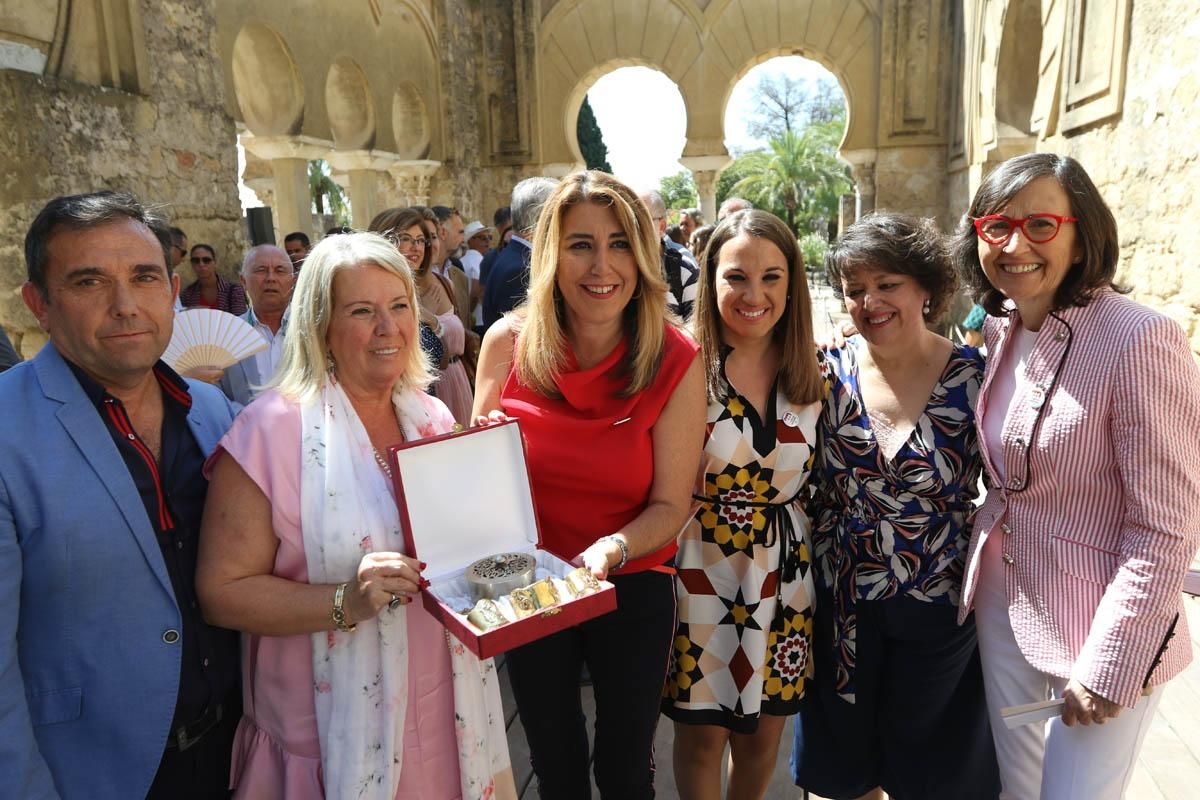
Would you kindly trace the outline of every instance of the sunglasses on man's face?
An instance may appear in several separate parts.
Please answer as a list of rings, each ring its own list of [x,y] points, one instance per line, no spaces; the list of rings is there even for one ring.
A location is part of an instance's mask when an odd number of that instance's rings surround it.
[[[194,256],[190,258],[190,263],[194,265],[199,264],[209,264],[214,262],[214,258],[209,256]]]

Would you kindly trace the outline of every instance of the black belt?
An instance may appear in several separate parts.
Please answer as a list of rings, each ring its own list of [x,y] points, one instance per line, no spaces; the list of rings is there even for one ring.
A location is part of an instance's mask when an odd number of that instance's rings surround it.
[[[768,539],[761,544],[765,547],[772,547],[780,540],[781,548],[779,567],[782,582],[786,583],[795,579],[801,565],[801,561],[796,533],[786,509],[805,494],[802,488],[798,493],[785,502],[777,503],[766,501],[750,501],[708,497],[703,495],[694,494],[693,499],[709,504],[720,506],[745,507],[761,508],[767,518],[765,531]]]
[[[166,750],[171,751],[185,751],[197,743],[222,721],[224,714],[223,703],[209,704],[209,706],[201,717],[191,723],[179,726],[171,731],[167,739]]]

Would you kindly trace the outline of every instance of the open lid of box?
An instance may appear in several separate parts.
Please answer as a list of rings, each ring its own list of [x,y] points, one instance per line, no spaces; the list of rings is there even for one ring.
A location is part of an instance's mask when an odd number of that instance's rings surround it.
[[[425,575],[432,581],[462,570],[481,557],[504,552],[526,552],[541,541],[527,469],[524,446],[517,420],[510,421],[389,447],[389,458],[394,468],[394,483],[401,525],[408,553],[426,563]]]

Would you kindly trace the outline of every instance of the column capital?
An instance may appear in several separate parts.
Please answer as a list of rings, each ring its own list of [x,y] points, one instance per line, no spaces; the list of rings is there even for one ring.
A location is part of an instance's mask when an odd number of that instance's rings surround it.
[[[586,169],[586,164],[579,162],[552,162],[539,165],[540,175],[560,180],[570,174],[582,171]]]
[[[731,163],[733,159],[728,153],[718,153],[718,154],[683,156],[679,160],[682,165],[693,173],[713,171],[718,172]]]
[[[258,158],[269,160],[284,159],[301,159],[307,161],[327,158],[333,148],[332,142],[307,136],[275,136],[265,137],[242,134],[241,139],[244,148]]]
[[[387,169],[396,179],[413,178],[423,178],[427,180],[433,176],[441,166],[442,162],[425,159],[420,160],[399,160],[389,165]]]
[[[327,154],[326,159],[333,169],[345,172],[362,170],[376,172],[388,172],[400,159],[400,155],[380,150],[333,150]]]

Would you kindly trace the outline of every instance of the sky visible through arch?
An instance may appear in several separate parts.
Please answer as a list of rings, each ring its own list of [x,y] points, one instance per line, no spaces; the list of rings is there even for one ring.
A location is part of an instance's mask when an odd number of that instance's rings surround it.
[[[646,67],[626,67],[607,74],[593,85],[588,96],[608,149],[608,159],[617,177],[638,189],[656,188],[662,178],[685,169],[678,161],[684,147],[686,134],[686,111],[678,88],[665,74]],[[731,153],[755,149],[766,144],[749,136],[746,124],[753,110],[752,95],[761,75],[785,75],[810,81],[832,76],[822,65],[797,55],[772,59],[751,69],[734,87],[725,115],[725,144]],[[721,95],[721,87],[714,87],[714,95]]]

